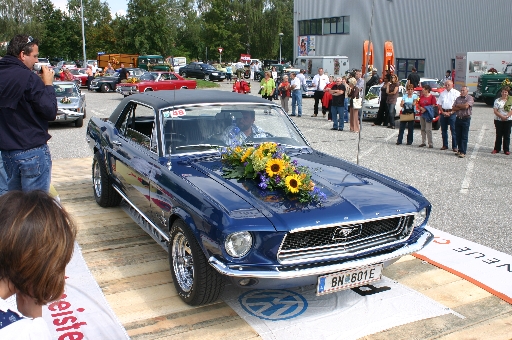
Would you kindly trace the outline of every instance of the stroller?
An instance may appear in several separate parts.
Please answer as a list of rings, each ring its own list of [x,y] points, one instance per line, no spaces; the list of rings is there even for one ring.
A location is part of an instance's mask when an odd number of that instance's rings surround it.
[[[238,80],[238,79],[234,82],[233,87],[233,91],[231,92],[236,92],[245,94],[250,93],[251,87],[250,89],[250,84],[244,80]]]

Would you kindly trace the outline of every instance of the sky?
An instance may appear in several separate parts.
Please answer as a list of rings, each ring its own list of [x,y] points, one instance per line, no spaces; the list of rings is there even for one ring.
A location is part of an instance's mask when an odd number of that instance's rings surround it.
[[[126,14],[127,6],[127,0],[106,0],[110,8],[112,15],[112,17],[115,17],[115,14],[124,15]],[[66,10],[67,0],[52,0],[53,4],[58,8],[62,10]],[[103,1],[105,0],[100,0]]]

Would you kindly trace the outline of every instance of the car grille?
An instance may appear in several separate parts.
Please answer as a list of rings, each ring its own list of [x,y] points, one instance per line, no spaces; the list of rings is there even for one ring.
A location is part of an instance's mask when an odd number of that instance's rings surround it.
[[[356,255],[363,252],[369,251],[377,247],[384,245],[389,245],[407,239],[411,233],[414,219],[413,215],[406,215],[389,218],[372,220],[359,223],[334,225],[322,228],[293,232],[286,235],[281,245],[278,255],[278,259],[281,264],[294,264],[313,261],[325,260]]]

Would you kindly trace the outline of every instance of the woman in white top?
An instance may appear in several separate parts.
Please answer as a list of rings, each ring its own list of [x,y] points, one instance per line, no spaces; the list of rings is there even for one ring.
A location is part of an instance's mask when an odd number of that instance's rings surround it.
[[[60,299],[64,291],[65,279],[65,269],[72,256],[76,233],[76,228],[70,217],[57,202],[46,193],[41,191],[22,192],[18,191],[11,191],[0,197],[0,264],[0,339],[5,340],[12,339],[21,340],[35,339],[40,340],[53,339],[45,322],[42,318],[42,306],[50,302]],[[6,299],[16,294],[16,308],[11,308]]]
[[[506,155],[510,155],[510,138],[512,122],[512,110],[510,104],[510,100],[507,106],[507,102],[509,99],[509,87],[503,87],[501,93],[501,97],[496,99],[494,103],[493,109],[495,117],[494,118],[494,122],[496,130],[496,134],[495,145],[492,154],[496,154],[500,152],[503,143],[503,150]]]

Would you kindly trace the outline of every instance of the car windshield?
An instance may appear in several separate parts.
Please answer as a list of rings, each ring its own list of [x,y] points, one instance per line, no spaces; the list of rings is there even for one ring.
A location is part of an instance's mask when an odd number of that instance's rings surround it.
[[[239,105],[197,106],[178,108],[168,108],[160,111],[163,118],[163,125],[165,148],[167,154],[179,154],[204,151],[221,147],[243,145],[252,145],[264,142],[274,142],[290,148],[302,149],[308,145],[286,114],[277,106],[258,104],[248,105]]]
[[[208,70],[216,70],[214,67],[208,64],[204,64],[206,65],[203,65],[203,69]]]
[[[422,87],[426,85],[428,85],[432,88],[439,88],[440,86],[436,80],[424,80],[426,81],[421,81],[421,85]]]
[[[380,93],[381,89],[381,86],[372,86],[369,90],[367,96],[371,94],[372,96],[376,96],[378,97]]]
[[[79,95],[77,88],[72,84],[62,84],[54,83],[54,88],[56,95],[56,97],[78,97]]]
[[[87,75],[84,72],[86,71],[79,69],[69,69],[70,73],[74,75]]]
[[[164,64],[164,62],[163,58],[148,58],[148,63],[151,64]]]

